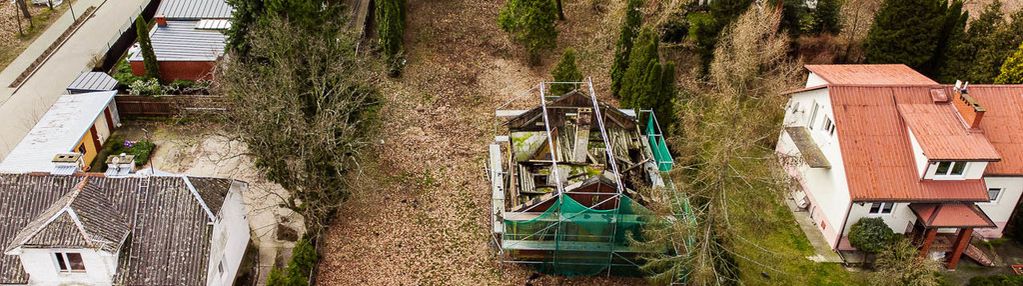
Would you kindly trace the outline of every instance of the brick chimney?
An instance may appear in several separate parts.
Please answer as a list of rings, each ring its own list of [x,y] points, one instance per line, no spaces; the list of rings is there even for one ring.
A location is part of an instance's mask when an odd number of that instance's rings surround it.
[[[154,17],[155,21],[156,22],[158,27],[166,27],[167,25],[167,21],[164,15],[158,15]]]
[[[952,100],[956,110],[969,128],[974,129],[978,128],[985,112],[985,108],[981,106],[979,102],[969,95],[967,87],[969,83],[962,84],[958,80],[953,89],[954,97]]]

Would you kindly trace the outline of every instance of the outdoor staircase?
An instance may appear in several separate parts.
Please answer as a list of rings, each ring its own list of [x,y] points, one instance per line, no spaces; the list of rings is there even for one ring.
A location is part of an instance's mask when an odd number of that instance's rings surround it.
[[[971,243],[963,252],[964,255],[969,258],[981,265],[990,267],[996,264],[989,258],[987,254]]]

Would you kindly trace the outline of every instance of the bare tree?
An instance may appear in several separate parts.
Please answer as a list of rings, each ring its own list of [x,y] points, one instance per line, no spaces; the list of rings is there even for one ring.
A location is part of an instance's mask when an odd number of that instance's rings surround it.
[[[32,16],[28,8],[27,0],[16,0],[13,2],[15,2],[22,14],[23,18],[27,19],[30,25],[30,27],[33,27]]]
[[[349,191],[344,175],[358,166],[357,156],[368,143],[367,127],[373,115],[377,96],[372,76],[366,72],[355,51],[356,39],[340,28],[339,23],[329,22],[318,28],[306,28],[293,25],[279,19],[272,19],[266,24],[258,25],[249,32],[251,48],[245,60],[235,58],[227,62],[218,77],[219,86],[234,102],[228,119],[238,139],[246,143],[250,154],[254,156],[257,167],[272,181],[284,187],[290,196],[282,199],[282,205],[303,215],[309,233],[316,233],[323,229]]]
[[[754,5],[726,29],[715,50],[708,80],[695,90],[687,90],[678,101],[678,122],[672,136],[672,145],[679,155],[672,175],[677,191],[690,200],[697,217],[695,223],[661,222],[668,227],[651,227],[648,234],[653,241],[675,245],[677,255],[659,255],[651,258],[645,269],[657,273],[651,281],[659,284],[677,278],[679,273],[685,273],[688,284],[699,285],[741,284],[737,263],[761,264],[763,269],[773,270],[770,265],[735,252],[732,246],[743,239],[732,224],[733,217],[743,217],[745,224],[767,224],[770,217],[756,214],[772,207],[764,197],[775,199],[787,188],[788,183],[773,149],[783,114],[781,107],[785,101],[782,91],[792,86],[799,71],[798,65],[787,57],[788,37],[777,33],[782,14],[774,8]],[[730,208],[738,204],[744,208]]]

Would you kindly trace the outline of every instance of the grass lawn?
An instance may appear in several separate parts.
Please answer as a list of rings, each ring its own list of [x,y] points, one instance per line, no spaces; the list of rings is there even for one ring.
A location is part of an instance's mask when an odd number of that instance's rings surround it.
[[[32,15],[32,25],[31,29],[26,21],[22,20],[21,26],[25,34],[19,35],[17,31],[17,23],[9,18],[0,21],[0,31],[5,35],[0,35],[0,39],[4,39],[0,44],[0,70],[4,69],[16,58],[44,31],[65,12],[73,1],[67,0],[59,6],[51,10],[43,6],[30,5],[29,9]],[[17,9],[14,4],[8,1],[0,1],[0,15],[7,15],[13,12],[20,17],[20,13]]]
[[[793,216],[783,204],[780,195],[764,192],[747,199],[732,199],[730,205],[732,227],[736,230],[738,237],[733,238],[733,247],[742,280],[746,285],[861,285],[866,284],[864,272],[854,272],[846,270],[842,265],[835,263],[818,263],[805,258],[815,255],[813,247],[799,228]]]

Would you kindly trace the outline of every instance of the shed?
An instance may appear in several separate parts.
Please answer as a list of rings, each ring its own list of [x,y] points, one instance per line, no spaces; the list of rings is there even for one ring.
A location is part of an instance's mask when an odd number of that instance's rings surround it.
[[[78,94],[102,91],[110,91],[115,90],[118,84],[119,84],[117,80],[105,73],[101,72],[86,72],[78,76],[67,88],[67,92],[70,94]]]

